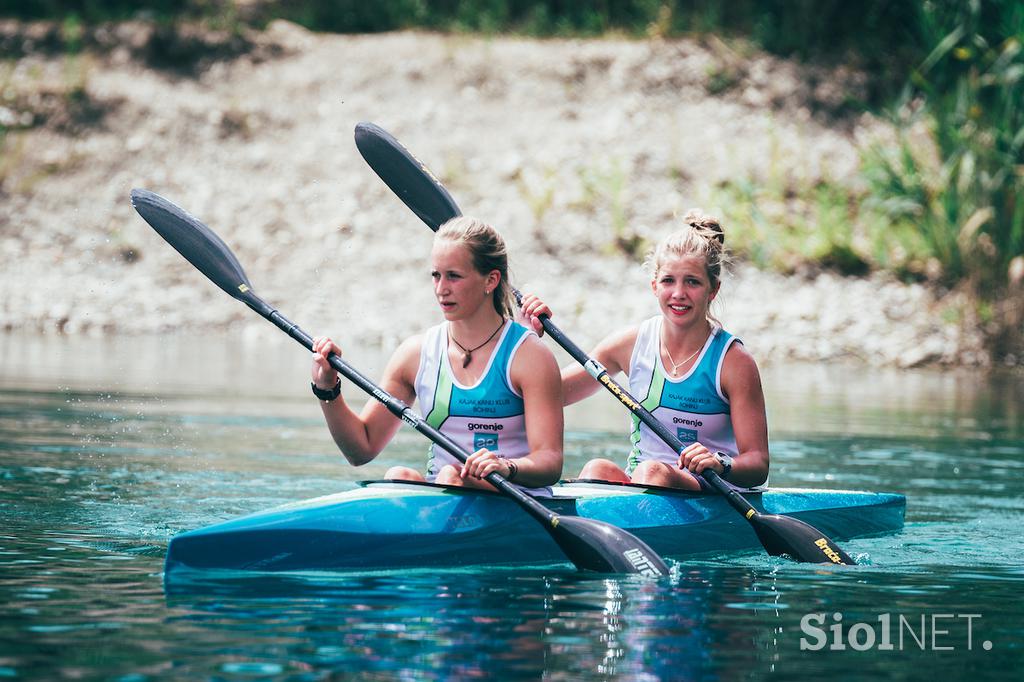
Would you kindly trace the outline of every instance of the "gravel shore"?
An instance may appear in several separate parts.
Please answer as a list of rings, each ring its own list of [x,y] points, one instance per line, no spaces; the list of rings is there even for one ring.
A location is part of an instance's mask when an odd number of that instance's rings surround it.
[[[615,247],[626,224],[630,236],[654,241],[693,205],[715,214],[710,198],[720,180],[757,174],[768,163],[790,176],[856,181],[857,141],[882,127],[871,118],[838,118],[828,113],[864,84],[856,73],[821,71],[762,55],[739,57],[715,43],[607,40],[579,41],[452,37],[410,32],[368,36],[317,35],[280,21],[259,37],[264,50],[212,64],[190,77],[144,67],[125,47],[91,59],[85,92],[104,115],[88,126],[45,126],[7,137],[0,214],[0,329],[72,334],[139,334],[234,327],[247,334],[275,334],[270,326],[213,287],[156,236],[130,208],[130,188],[145,187],[166,196],[206,222],[233,247],[259,293],[312,333],[329,332],[348,344],[389,345],[438,319],[426,276],[430,234],[364,164],[351,139],[356,122],[372,120],[395,134],[444,181],[464,211],[494,223],[509,241],[517,286],[544,296],[556,311],[556,321],[584,347],[614,328],[657,311],[640,264]],[[854,359],[877,365],[987,364],[980,336],[963,329],[955,313],[964,302],[878,275],[855,280],[830,274],[785,277],[737,263],[725,281],[719,317],[761,361]],[[58,58],[25,56],[8,79],[11,84],[62,77]],[[731,72],[738,82],[716,96],[708,80]]]

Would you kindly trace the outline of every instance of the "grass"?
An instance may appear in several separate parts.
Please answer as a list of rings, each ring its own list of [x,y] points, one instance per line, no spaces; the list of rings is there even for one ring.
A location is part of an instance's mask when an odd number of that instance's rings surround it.
[[[615,157],[600,162],[595,165],[582,167],[577,170],[581,191],[580,197],[571,204],[573,208],[589,213],[595,213],[603,209],[611,218],[611,239],[606,246],[607,250],[622,253],[634,259],[642,257],[648,246],[647,242],[630,228],[629,193],[629,174],[623,167],[623,162]]]
[[[1016,0],[866,0],[857,4],[839,0],[641,0],[562,2],[558,0],[386,0],[370,3],[353,0],[240,3],[233,0],[107,0],[0,0],[0,16],[59,21],[67,70],[60,95],[72,120],[93,111],[87,93],[88,62],[79,61],[90,27],[104,21],[145,18],[167,26],[183,20],[234,32],[285,17],[315,31],[369,32],[411,28],[489,34],[507,32],[536,36],[589,36],[613,34],[655,39],[697,35],[712,45],[752,45],[780,55],[862,69],[871,77],[865,102],[852,103],[851,109],[881,111],[894,124],[895,136],[864,147],[862,157],[863,182],[851,187],[827,177],[810,180],[787,178],[770,159],[762,175],[733,180],[718,187],[705,205],[723,206],[733,250],[761,266],[790,272],[827,267],[854,276],[876,268],[969,293],[977,303],[976,315],[1010,345],[1024,340],[1024,306],[1011,304],[1024,295],[1024,29],[1024,4]],[[604,210],[612,217],[609,248],[634,255],[646,246],[629,228],[629,176],[612,161],[580,170],[581,197],[573,205],[583,211]],[[539,224],[556,199],[551,174],[518,179],[520,192]],[[720,58],[707,72],[709,94],[726,96],[742,78],[741,62],[718,50]],[[12,135],[19,117],[0,125],[0,182],[5,188],[23,150]],[[463,172],[456,164],[448,164],[456,181]],[[685,168],[678,166],[679,182],[686,182]],[[0,100],[10,110],[17,100]]]
[[[857,198],[845,185],[825,180],[788,181],[777,177],[764,180],[747,178],[725,182],[714,190],[706,204],[723,207],[721,217],[726,228],[727,242],[734,255],[759,267],[789,274],[826,269],[853,276],[866,275],[876,264],[870,256],[867,218],[858,211]]]
[[[947,286],[965,286],[983,300],[1001,296],[1010,284],[1010,265],[1024,254],[1024,23],[1024,8],[1016,3],[999,4],[1001,24],[982,21],[982,5],[967,2],[959,12],[930,14],[924,22],[934,48],[913,72],[909,84],[888,114],[898,132],[896,140],[876,143],[864,151],[864,171],[869,184],[868,206],[886,221],[895,240],[937,264],[936,277]]]
[[[35,162],[26,132],[43,125],[74,135],[81,127],[95,125],[102,117],[105,108],[93,101],[88,92],[89,77],[95,67],[93,58],[85,53],[66,53],[59,58],[60,79],[52,78],[49,72],[41,68],[27,69],[17,77],[13,62],[0,61],[0,105],[6,110],[0,127],[0,190],[10,193],[30,193],[38,183],[46,178],[75,167],[84,160],[79,156],[72,156],[56,161]]]
[[[548,211],[553,207],[555,198],[556,190],[558,186],[557,169],[552,167],[546,167],[540,170],[539,176],[531,173],[517,172],[515,176],[516,187],[525,203],[529,206],[535,225],[540,225]]]

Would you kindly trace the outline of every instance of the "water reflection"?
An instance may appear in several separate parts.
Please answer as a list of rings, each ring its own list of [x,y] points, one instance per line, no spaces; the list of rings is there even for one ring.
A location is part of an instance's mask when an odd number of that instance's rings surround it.
[[[294,665],[342,671],[378,672],[420,678],[426,670],[443,679],[450,677],[524,676],[529,677],[628,676],[632,679],[683,679],[697,676],[714,660],[716,647],[730,646],[729,640],[708,630],[708,613],[723,608],[716,583],[705,575],[678,577],[658,583],[638,578],[611,579],[573,574],[518,573],[499,571],[347,577],[266,577],[217,581],[169,590],[168,606],[190,625],[212,630],[233,630],[245,623],[287,623],[295,638],[288,659]],[[280,657],[255,662],[281,661]]]
[[[569,571],[497,570],[213,578],[188,586],[164,586],[161,571],[167,540],[175,533],[283,503],[345,489],[395,463],[420,464],[426,448],[418,434],[403,430],[382,464],[352,470],[334,451],[304,381],[308,360],[298,348],[257,343],[234,346],[210,340],[186,349],[173,339],[131,340],[89,349],[87,342],[53,340],[20,346],[0,340],[0,446],[0,676],[42,679],[281,679],[370,678],[724,679],[772,677],[1013,677],[1024,640],[1019,599],[1024,573],[1015,557],[1024,553],[1024,457],[1022,381],[945,373],[882,374],[823,367],[768,369],[774,485],[896,490],[908,495],[907,528],[902,534],[843,543],[862,565],[843,570],[798,565],[754,552],[707,556],[675,566],[672,577],[657,581],[582,576]],[[979,637],[993,642],[991,651],[817,652],[800,650],[800,618],[811,611],[874,623],[879,614],[981,613]],[[567,470],[594,456],[617,456],[622,445],[618,407],[595,399],[569,417]],[[188,353],[202,347],[221,349],[195,359]]]
[[[808,612],[841,613],[848,619],[876,622],[880,612],[904,614],[913,621],[930,612],[969,613],[978,600],[954,589],[949,573],[907,575],[882,572],[852,580],[842,572],[823,572],[812,568],[780,565],[762,570],[720,566],[676,570],[671,578],[658,581],[588,577],[572,574],[450,572],[440,575],[257,578],[205,586],[201,595],[187,591],[168,595],[168,606],[177,627],[186,624],[204,641],[217,641],[241,630],[262,642],[249,662],[257,665],[286,664],[286,670],[312,670],[436,679],[489,676],[620,679],[692,679],[748,677],[752,671],[800,671],[801,677],[814,672],[852,680],[841,664],[800,650],[800,618]],[[976,633],[1001,647],[985,654],[1007,661],[1022,631],[1008,603],[987,608]],[[1008,597],[1022,581],[1019,572],[982,590],[986,599]],[[855,662],[863,678],[884,673],[893,661],[870,656]],[[934,655],[918,664],[936,674],[952,660],[936,660]],[[984,651],[976,646],[963,666],[977,665]]]
[[[213,414],[320,415],[308,409],[308,354],[269,325],[257,325],[239,334],[182,334],[157,336],[69,337],[14,333],[0,334],[0,375],[4,386],[54,392],[106,390],[151,397],[220,398],[202,407]],[[987,440],[991,438],[1024,439],[1024,381],[1018,371],[981,372],[971,369],[900,370],[833,363],[777,364],[761,367],[773,436],[815,433],[873,435],[907,434]],[[628,418],[614,400],[591,399],[568,409],[568,427],[575,431],[609,431],[609,425],[625,424]],[[388,354],[381,348],[360,348],[351,352],[350,362],[370,377],[379,376]],[[358,390],[345,385],[346,396],[360,402],[366,399]],[[554,348],[562,366],[572,361],[564,352]]]

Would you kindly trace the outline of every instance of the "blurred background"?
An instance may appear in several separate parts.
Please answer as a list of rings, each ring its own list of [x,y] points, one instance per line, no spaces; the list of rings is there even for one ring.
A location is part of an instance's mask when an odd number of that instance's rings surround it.
[[[1024,202],[1024,4],[1016,0],[619,0],[155,0],[0,0],[0,604],[0,679],[459,679],[497,675],[542,679],[761,679],[770,677],[1016,679],[1024,638],[1018,606],[1024,572],[1007,558],[1024,553]],[[843,542],[861,566],[835,572],[749,552],[679,563],[670,582],[654,584],[535,571],[313,577],[222,584],[192,595],[164,590],[162,564],[170,537],[208,523],[356,486],[395,465],[422,466],[426,441],[408,428],[370,465],[352,468],[339,456],[308,387],[309,353],[211,284],[155,234],[129,205],[132,187],[153,189],[203,220],[232,247],[259,294],[312,334],[331,333],[354,366],[376,379],[399,340],[440,320],[429,282],[430,231],[377,179],[356,151],[351,134],[359,121],[373,121],[395,135],[447,185],[463,211],[494,223],[508,240],[516,285],[549,301],[559,326],[582,347],[658,311],[642,264],[646,252],[694,206],[720,218],[733,256],[715,314],[744,341],[760,366],[771,427],[772,486],[895,491],[907,495],[907,526],[899,534]],[[805,652],[798,646],[801,613],[845,613],[847,623],[872,622],[883,608],[923,622],[926,614],[977,613],[974,650],[873,652]],[[606,395],[566,410],[566,477],[596,456],[620,459],[628,446],[625,411]],[[366,399],[346,384],[348,400]]]
[[[584,343],[652,309],[640,263],[647,249],[692,206],[721,217],[735,258],[720,316],[763,361],[844,359],[898,367],[1016,365],[1024,361],[1024,191],[1024,9],[1018,1],[831,1],[495,0],[267,1],[263,0],[97,1],[1,0],[0,5],[0,285],[0,328],[8,332],[104,335],[194,329],[248,329],[259,338],[273,333],[197,276],[131,212],[127,192],[139,185],[167,196],[208,223],[237,250],[257,288],[307,326],[343,334],[356,343],[385,347],[433,320],[432,300],[420,282],[430,236],[362,163],[350,138],[355,122],[371,119],[392,132],[441,177],[464,210],[496,224],[510,241],[519,285],[544,296]]]

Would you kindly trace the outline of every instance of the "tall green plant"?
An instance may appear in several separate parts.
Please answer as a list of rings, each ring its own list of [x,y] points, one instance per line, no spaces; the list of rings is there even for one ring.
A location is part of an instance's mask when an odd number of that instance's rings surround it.
[[[872,191],[868,206],[887,216],[894,231],[916,233],[916,239],[901,238],[904,243],[912,242],[939,266],[938,276],[949,285],[966,280],[976,292],[990,298],[1005,289],[1009,263],[1024,252],[1024,53],[1024,6],[1014,0],[983,2],[973,0],[966,3],[924,2],[919,23],[922,41],[931,46],[928,55],[914,72],[893,117],[899,129],[896,146],[875,145],[866,155],[865,171]]]

